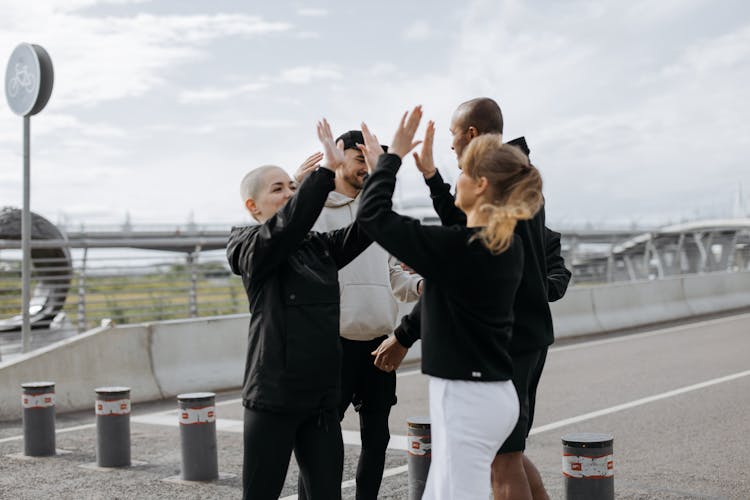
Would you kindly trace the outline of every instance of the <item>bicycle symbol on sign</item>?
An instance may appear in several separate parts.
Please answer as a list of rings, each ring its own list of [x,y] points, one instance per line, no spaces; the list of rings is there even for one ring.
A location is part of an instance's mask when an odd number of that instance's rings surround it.
[[[16,97],[20,89],[23,88],[28,93],[32,92],[34,88],[34,76],[29,73],[28,66],[18,62],[15,66],[15,76],[8,82],[8,93],[11,98]]]

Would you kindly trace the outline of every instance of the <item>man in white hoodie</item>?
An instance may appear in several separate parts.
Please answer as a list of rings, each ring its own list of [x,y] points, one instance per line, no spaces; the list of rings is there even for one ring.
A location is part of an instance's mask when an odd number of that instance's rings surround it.
[[[388,420],[391,407],[396,403],[396,372],[385,372],[374,366],[372,354],[394,329],[398,319],[398,306],[396,300],[410,302],[417,299],[421,290],[421,277],[406,272],[377,244],[373,244],[348,265],[339,271],[339,282],[341,293],[340,333],[343,357],[342,366],[340,419],[351,403],[359,413],[362,447],[356,475],[356,500],[377,499],[384,468],[386,450],[390,438]],[[344,227],[355,221],[361,189],[368,171],[363,154],[356,145],[365,143],[361,131],[353,130],[341,135],[335,142],[343,142],[345,161],[335,172],[335,190],[330,192],[324,208],[312,230],[324,232]],[[313,167],[317,157],[313,154],[295,175],[298,181]],[[300,499],[306,498],[300,487]]]

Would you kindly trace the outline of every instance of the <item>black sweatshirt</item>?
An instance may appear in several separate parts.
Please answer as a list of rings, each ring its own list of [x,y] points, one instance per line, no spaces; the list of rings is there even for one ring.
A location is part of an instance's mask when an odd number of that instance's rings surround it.
[[[308,176],[299,189],[276,214],[262,224],[232,229],[227,249],[227,255],[232,271],[241,276],[247,293],[251,313],[243,390],[243,404],[248,407],[279,412],[296,412],[338,408],[340,379],[339,302],[338,270],[346,265],[370,245],[371,240],[355,223],[345,228],[325,233],[310,232],[321,211],[328,194],[334,187],[334,173],[321,167]]]
[[[523,250],[520,238],[514,238],[509,248],[500,255],[493,255],[475,235],[481,228],[468,228],[464,225],[450,226],[423,226],[417,220],[397,214],[392,209],[392,197],[401,160],[394,154],[380,155],[377,167],[365,184],[362,194],[357,219],[364,231],[390,253],[411,267],[424,278],[423,292],[420,301],[423,305],[421,327],[422,349],[422,370],[425,374],[446,379],[485,381],[509,380],[513,374],[508,348],[513,322],[512,308],[523,268]]]
[[[536,350],[554,343],[554,335],[551,314],[548,303],[560,299],[565,293],[571,274],[565,267],[560,251],[560,234],[546,228],[544,206],[531,220],[517,222],[515,235],[523,241],[524,260],[523,275],[516,297],[514,307],[514,328],[509,350],[513,354]],[[453,196],[450,192],[450,186],[444,182],[440,174],[436,172],[434,176],[426,180],[435,209],[444,225],[466,225],[465,214],[455,206]],[[410,347],[419,337],[420,331],[418,326],[420,315],[418,302],[412,313],[404,318],[395,333],[399,342],[406,347]]]

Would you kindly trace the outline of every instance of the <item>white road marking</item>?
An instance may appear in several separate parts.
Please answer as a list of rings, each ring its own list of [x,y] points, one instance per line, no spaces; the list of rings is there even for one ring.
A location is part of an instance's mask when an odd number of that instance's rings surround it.
[[[529,435],[538,434],[588,420],[615,413],[629,409],[676,396],[708,387],[750,376],[750,370],[740,372],[717,378],[654,395],[607,408],[565,419],[548,424],[532,428]]]

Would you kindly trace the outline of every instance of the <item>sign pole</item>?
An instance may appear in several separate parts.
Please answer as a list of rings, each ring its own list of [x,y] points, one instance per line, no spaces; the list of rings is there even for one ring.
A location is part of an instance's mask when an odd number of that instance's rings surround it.
[[[23,116],[24,143],[23,146],[24,150],[23,183],[22,239],[22,352],[25,353],[29,351],[31,334],[30,327],[30,310],[29,312],[31,289],[31,250],[30,245],[32,228],[31,227],[30,196],[30,116]]]
[[[23,117],[23,198],[22,223],[22,352],[26,353],[30,350],[31,338],[30,304],[31,300],[31,255],[32,221],[30,206],[30,117],[40,112],[48,102],[53,88],[54,74],[51,58],[44,48],[34,44],[22,43],[15,48],[8,62],[5,77],[5,95],[10,108],[15,114]]]

